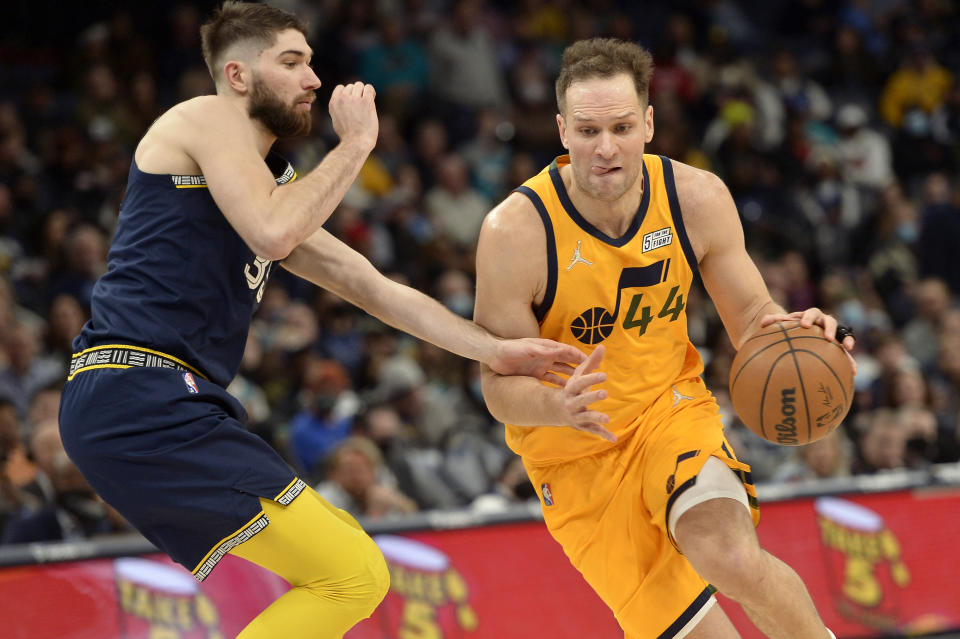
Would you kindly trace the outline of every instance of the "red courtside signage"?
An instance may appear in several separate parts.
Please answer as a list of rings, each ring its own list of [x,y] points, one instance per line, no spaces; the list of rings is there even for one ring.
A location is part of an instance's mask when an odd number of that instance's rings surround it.
[[[954,585],[960,560],[960,488],[940,487],[841,497],[804,498],[763,504],[759,535],[764,546],[795,568],[808,587],[825,622],[841,639],[862,638],[896,634],[915,636],[960,628],[960,590]],[[381,608],[345,636],[350,639],[623,639],[611,613],[594,595],[538,520],[529,522],[375,536],[389,564],[393,585]],[[236,636],[246,623],[289,587],[281,579],[245,561],[228,556],[204,583],[196,583],[189,573],[157,553],[143,556],[18,566],[0,569],[0,615],[3,639],[216,639]],[[761,639],[739,608],[725,600],[724,607],[745,639]]]

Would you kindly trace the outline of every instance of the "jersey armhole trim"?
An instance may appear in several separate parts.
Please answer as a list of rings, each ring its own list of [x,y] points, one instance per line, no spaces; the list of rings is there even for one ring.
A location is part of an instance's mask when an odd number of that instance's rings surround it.
[[[543,301],[539,304],[534,304],[533,308],[537,321],[541,323],[552,306],[556,294],[557,276],[557,260],[555,236],[551,219],[541,198],[534,190],[526,186],[519,186],[514,191],[525,195],[534,205],[540,217],[544,227],[546,239],[547,271],[547,283]]]
[[[676,188],[672,162],[669,157],[659,156],[661,161],[665,187],[667,194],[672,220],[685,257],[690,268],[693,273],[698,272],[698,264],[687,234],[685,228]]]

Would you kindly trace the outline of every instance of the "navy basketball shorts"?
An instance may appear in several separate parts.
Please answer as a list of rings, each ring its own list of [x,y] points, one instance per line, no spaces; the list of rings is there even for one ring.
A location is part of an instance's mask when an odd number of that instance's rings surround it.
[[[243,427],[247,417],[240,403],[219,386],[191,373],[165,368],[137,367],[124,369],[104,368],[79,372],[65,385],[60,411],[60,428],[66,452],[97,492],[149,540],[202,581],[225,554],[269,524],[258,499],[262,497],[287,505],[303,490],[304,484],[274,449]]]

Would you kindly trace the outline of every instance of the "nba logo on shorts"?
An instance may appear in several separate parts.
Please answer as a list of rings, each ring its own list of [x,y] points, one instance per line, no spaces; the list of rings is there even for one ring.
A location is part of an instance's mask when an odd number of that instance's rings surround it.
[[[187,387],[188,391],[192,394],[198,394],[199,390],[194,378],[190,372],[185,372],[182,374],[184,382]]]
[[[543,483],[541,486],[541,492],[543,500],[545,506],[553,506],[554,504],[552,492],[548,483]]]

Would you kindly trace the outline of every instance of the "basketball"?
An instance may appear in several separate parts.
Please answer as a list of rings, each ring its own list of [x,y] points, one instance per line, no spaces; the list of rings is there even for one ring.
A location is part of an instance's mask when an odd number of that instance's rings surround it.
[[[821,439],[834,430],[843,420],[850,408],[853,396],[853,368],[844,348],[837,343],[827,341],[820,325],[804,329],[798,321],[776,323],[766,327],[745,342],[735,356],[730,372],[729,387],[733,406],[743,422],[752,432],[769,441],[783,445],[797,446]]]

